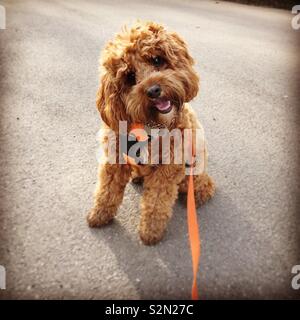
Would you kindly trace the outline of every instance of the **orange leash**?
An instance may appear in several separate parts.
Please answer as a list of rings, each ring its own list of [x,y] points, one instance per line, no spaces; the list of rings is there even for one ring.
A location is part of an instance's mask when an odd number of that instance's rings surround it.
[[[191,252],[193,271],[193,279],[191,295],[193,300],[198,300],[197,276],[200,259],[201,249],[201,245],[199,233],[199,229],[197,219],[197,214],[196,210],[194,193],[193,170],[191,166],[188,186],[187,203],[187,213],[188,229]]]
[[[194,188],[193,173],[193,163],[191,162],[190,172],[188,185],[187,202],[187,216],[189,239],[191,252],[193,272],[193,279],[192,288],[191,292],[192,300],[198,300],[197,275],[200,261],[201,249],[201,242],[199,232],[199,228],[197,218],[197,214],[195,202]],[[191,154],[193,160],[196,154],[196,149],[195,140],[192,134],[190,138]]]
[[[187,216],[189,239],[191,251],[193,272],[193,280],[191,294],[192,300],[198,300],[197,275],[200,261],[201,247],[201,243],[200,239],[198,223],[197,218],[197,213],[195,203],[194,189],[193,174],[193,164],[190,168],[190,173],[188,186],[187,201]],[[147,139],[147,135],[143,134],[143,130],[139,132],[139,129],[143,129],[143,125],[139,124],[133,124],[130,131],[135,130],[135,135],[138,141],[142,141]],[[127,163],[133,165],[138,166],[135,161],[125,154],[123,154],[124,158],[126,159]],[[195,150],[194,141],[192,137],[192,156],[195,156]]]

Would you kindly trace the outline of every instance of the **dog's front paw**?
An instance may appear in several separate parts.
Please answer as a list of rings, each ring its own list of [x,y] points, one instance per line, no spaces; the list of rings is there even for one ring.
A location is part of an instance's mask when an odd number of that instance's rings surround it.
[[[89,227],[94,228],[100,227],[109,223],[112,221],[116,213],[116,212],[115,208],[100,208],[102,209],[96,208],[94,208],[88,213],[87,220]]]
[[[140,238],[145,245],[154,245],[161,241],[164,236],[166,227],[165,224],[157,223],[154,221],[147,223],[142,221],[139,228],[139,232]]]
[[[164,235],[164,233],[163,233],[159,235],[154,235],[150,233],[145,233],[140,231],[139,234],[140,234],[140,238],[145,245],[154,245],[161,241]]]

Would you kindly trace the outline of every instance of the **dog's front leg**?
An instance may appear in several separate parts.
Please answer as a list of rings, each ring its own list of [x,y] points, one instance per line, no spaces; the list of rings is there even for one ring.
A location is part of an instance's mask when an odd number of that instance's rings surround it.
[[[162,239],[167,226],[167,224],[172,214],[172,209],[178,194],[178,185],[183,178],[185,173],[183,167],[179,165],[162,165],[155,170],[152,174],[144,178],[144,191],[141,204],[141,217],[139,231],[141,240],[147,245],[153,245]]]
[[[90,227],[99,227],[108,223],[113,219],[117,212],[117,210],[121,203],[123,198],[124,192],[126,185],[130,178],[130,170],[129,166],[120,164],[111,164],[107,163],[100,166],[99,171],[99,178],[97,187],[95,192],[94,199],[94,206],[88,215],[87,220]]]

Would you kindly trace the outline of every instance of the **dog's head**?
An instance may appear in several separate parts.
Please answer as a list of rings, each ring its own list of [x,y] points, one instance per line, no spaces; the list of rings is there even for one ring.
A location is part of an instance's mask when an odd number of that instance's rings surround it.
[[[103,120],[110,128],[117,129],[119,121],[128,121],[132,123],[136,122],[146,124],[150,121],[158,124],[170,116],[174,117],[179,113],[184,102],[188,102],[196,96],[199,88],[199,79],[193,68],[194,61],[188,52],[185,42],[175,33],[169,32],[161,25],[150,22],[137,24],[129,30],[125,28],[120,34],[116,35],[115,39],[107,44],[101,56],[101,64],[102,70],[101,81],[97,96],[97,106]]]

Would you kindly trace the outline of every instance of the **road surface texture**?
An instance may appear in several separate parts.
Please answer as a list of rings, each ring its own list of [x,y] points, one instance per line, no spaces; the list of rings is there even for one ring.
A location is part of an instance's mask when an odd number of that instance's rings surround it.
[[[141,245],[138,234],[140,187],[129,184],[115,223],[102,229],[90,230],[86,223],[86,215],[91,205],[97,170],[96,152],[98,144],[95,137],[101,122],[95,106],[95,95],[98,83],[98,59],[101,48],[124,23],[134,22],[136,18],[155,20],[180,33],[186,40],[197,63],[197,69],[201,76],[201,93],[192,103],[205,128],[210,152],[209,171],[216,181],[217,191],[215,198],[198,211],[202,242],[202,254],[199,275],[199,291],[202,299],[299,298],[300,292],[291,288],[292,266],[300,263],[299,178],[299,70],[299,33],[291,28],[292,14],[288,11],[212,1],[88,1],[5,1],[7,28],[0,31],[1,77],[1,167],[0,264],[6,267],[8,289],[0,291],[0,298],[43,298],[135,299],[190,298],[192,271],[186,221],[186,210],[183,204],[177,203],[165,239],[155,247]]]

